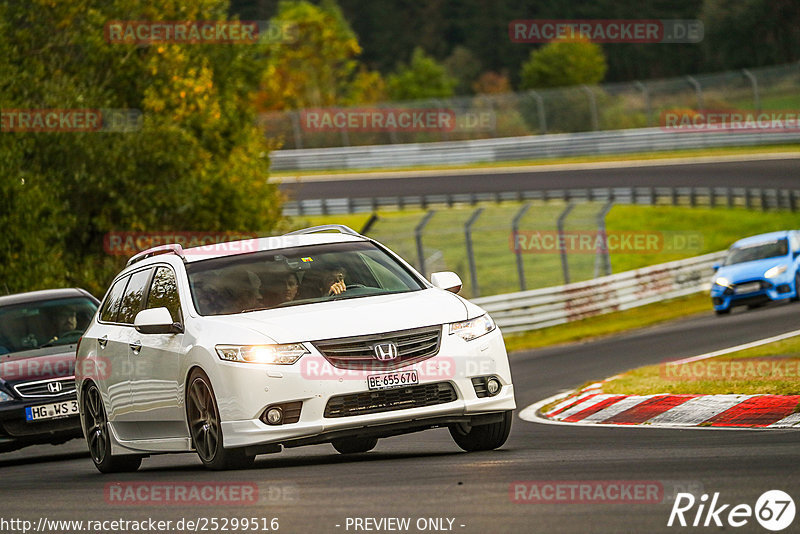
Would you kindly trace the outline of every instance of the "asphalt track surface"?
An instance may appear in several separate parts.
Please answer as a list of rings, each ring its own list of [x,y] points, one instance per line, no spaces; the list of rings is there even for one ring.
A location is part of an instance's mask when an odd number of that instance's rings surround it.
[[[472,174],[468,171],[456,174],[427,174],[421,177],[323,180],[294,183],[287,178],[280,188],[293,200],[332,198],[359,198],[389,196],[408,196],[471,192],[480,193],[607,187],[740,187],[763,188],[797,188],[800,183],[800,158],[754,160],[654,165],[641,167],[631,166],[604,168],[545,171],[541,170],[504,173],[481,172]]]
[[[500,451],[463,454],[443,429],[382,440],[373,452],[347,457],[339,455],[327,444],[258,457],[254,469],[219,473],[205,471],[193,454],[157,456],[146,459],[137,474],[99,475],[78,440],[59,447],[34,447],[0,456],[0,518],[40,519],[127,520],[255,517],[279,520],[279,532],[374,532],[347,528],[347,517],[411,517],[411,532],[415,532],[418,518],[454,518],[452,530],[459,533],[669,532],[683,529],[666,527],[672,504],[546,504],[514,503],[510,498],[510,485],[516,481],[558,481],[609,480],[665,482],[680,481],[710,493],[720,492],[720,502],[754,506],[759,495],[770,489],[782,489],[800,503],[800,433],[795,431],[695,430],[553,426],[515,419],[510,438]],[[511,354],[518,409],[589,380],[603,378],[632,367],[694,355],[794,330],[800,326],[800,304],[785,304],[718,317],[711,313],[598,341]],[[106,502],[105,492],[108,484],[132,481],[161,484],[176,482],[237,482],[258,484],[260,502],[247,506],[156,506],[145,503],[122,506]],[[736,532],[766,532],[752,519]],[[786,532],[797,532],[800,516]],[[719,531],[702,527],[685,530]]]

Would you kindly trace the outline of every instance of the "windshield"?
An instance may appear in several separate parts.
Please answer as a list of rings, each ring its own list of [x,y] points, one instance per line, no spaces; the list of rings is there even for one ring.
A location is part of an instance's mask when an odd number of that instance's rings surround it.
[[[357,242],[319,245],[211,259],[189,264],[187,270],[195,308],[202,315],[221,315],[328,301],[418,290],[424,287],[406,268],[372,243]]]
[[[739,247],[731,249],[725,261],[725,265],[729,265],[746,262],[759,260],[776,257],[785,256],[788,252],[788,246],[787,239],[783,238],[777,240]]]
[[[88,298],[78,297],[74,298],[40,301],[7,306],[0,308],[0,354],[4,354],[40,348],[46,346],[67,345],[77,342],[87,327],[97,308],[96,304]]]

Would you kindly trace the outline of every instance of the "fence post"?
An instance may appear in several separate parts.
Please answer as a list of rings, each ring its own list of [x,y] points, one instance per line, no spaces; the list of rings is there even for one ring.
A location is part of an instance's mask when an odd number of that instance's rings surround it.
[[[436,210],[429,210],[415,228],[415,238],[420,269],[420,273],[427,279],[427,274],[425,268],[425,259],[422,241],[422,233],[425,227],[435,214]]]
[[[589,98],[591,110],[592,127],[593,131],[598,131],[599,127],[598,114],[596,100],[595,96],[591,88],[584,84],[581,86],[582,90],[586,93]]]
[[[603,275],[607,275],[611,274],[610,261],[610,255],[608,247],[606,232],[606,217],[614,203],[613,200],[609,200],[601,209],[597,216],[598,237],[597,241],[598,245],[594,269],[594,278],[598,277],[602,268]]]
[[[482,207],[478,208],[471,214],[464,227],[466,248],[467,257],[470,274],[470,278],[472,291],[472,296],[477,298],[480,294],[477,277],[476,266],[472,242],[472,227],[484,209]]]
[[[517,244],[517,237],[519,229],[519,222],[531,206],[531,204],[527,203],[516,213],[512,221],[512,237],[514,245],[514,250],[516,257],[516,261],[519,280],[521,291],[526,291],[526,285],[524,269],[521,253],[522,253],[521,248]]]
[[[753,91],[754,104],[756,112],[759,113],[761,110],[761,106],[760,99],[758,82],[756,77],[747,69],[742,69],[742,73],[751,83]]]
[[[704,104],[702,88],[700,84],[697,79],[690,75],[687,75],[686,78],[689,84],[693,86],[695,90],[696,94],[697,102],[698,106],[698,110],[704,109]]]
[[[290,113],[290,117],[292,124],[295,146],[294,148],[299,149],[303,149],[302,135],[298,116],[299,112],[294,111]]]
[[[533,97],[537,103],[537,109],[539,117],[539,123],[541,134],[547,134],[547,125],[545,112],[543,99],[539,93],[534,90],[529,90],[528,95]]]
[[[557,225],[558,245],[560,253],[562,267],[562,271],[564,280],[564,284],[569,284],[570,280],[567,253],[563,244],[564,222],[566,218],[575,206],[575,203],[570,202],[558,217],[557,220]]]
[[[634,84],[643,94],[645,103],[646,113],[646,125],[649,127],[652,123],[652,113],[650,97],[650,93],[648,89],[645,84],[640,81],[636,80]]]

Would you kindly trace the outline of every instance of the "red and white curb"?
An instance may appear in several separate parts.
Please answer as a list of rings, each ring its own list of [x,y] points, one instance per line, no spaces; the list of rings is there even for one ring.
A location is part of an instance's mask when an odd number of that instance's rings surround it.
[[[795,412],[800,402],[800,395],[682,395],[668,394],[646,395],[619,395],[602,393],[598,385],[568,395],[544,412],[542,408],[558,400],[559,396],[553,397],[524,409],[519,417],[527,421],[563,424],[596,425],[619,425],[682,428],[800,428],[800,413]]]

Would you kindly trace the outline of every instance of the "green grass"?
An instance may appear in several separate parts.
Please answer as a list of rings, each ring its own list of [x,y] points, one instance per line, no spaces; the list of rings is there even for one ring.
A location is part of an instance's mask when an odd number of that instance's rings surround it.
[[[646,366],[626,372],[621,377],[603,384],[604,393],[647,395],[663,393],[684,394],[767,394],[800,395],[800,335],[789,339],[700,361],[674,366],[662,364]]]
[[[708,295],[699,293],[694,295],[648,305],[628,310],[601,315],[562,325],[516,334],[504,334],[507,351],[511,352],[574,342],[583,342],[634,329],[646,327],[697,314],[708,313],[711,309]]]
[[[534,166],[602,162],[651,160],[660,159],[739,155],[798,152],[800,148],[797,144],[781,144],[752,147],[724,147],[678,150],[659,152],[645,152],[620,155],[594,155],[548,158],[494,162],[482,162],[469,164],[429,165],[398,167],[379,169],[351,169],[271,171],[270,178],[276,181],[288,180],[305,176],[344,174],[344,175],[410,171],[497,168],[519,166]],[[797,107],[787,105],[786,109]]]

